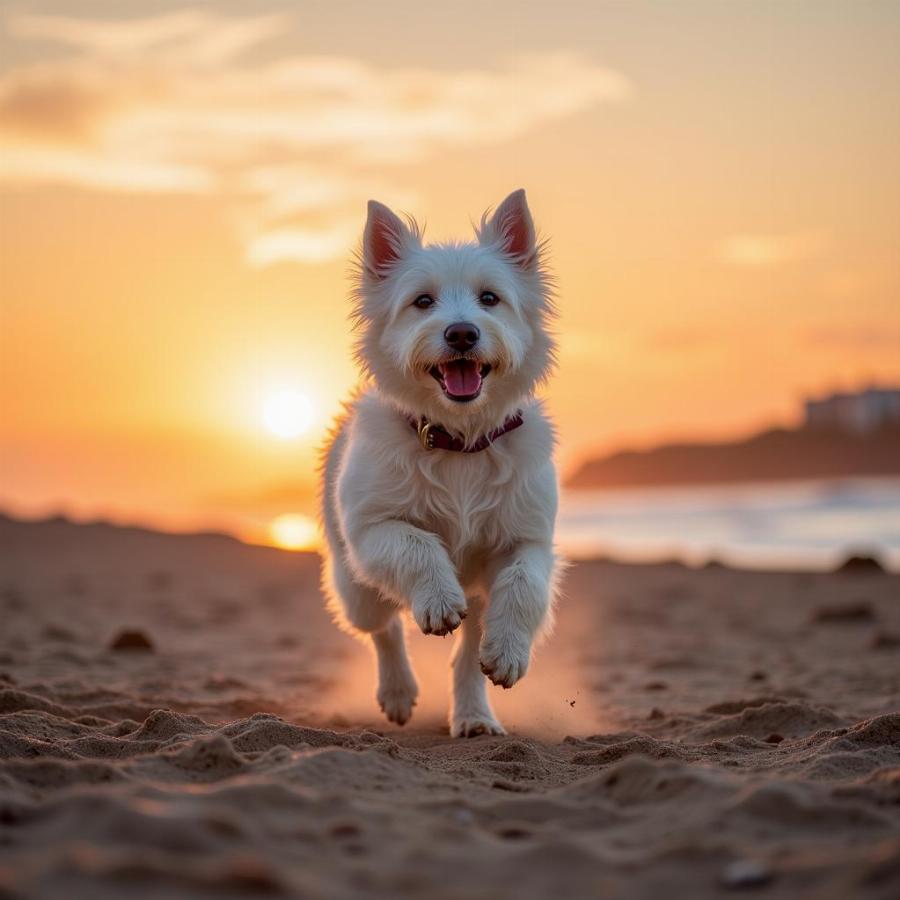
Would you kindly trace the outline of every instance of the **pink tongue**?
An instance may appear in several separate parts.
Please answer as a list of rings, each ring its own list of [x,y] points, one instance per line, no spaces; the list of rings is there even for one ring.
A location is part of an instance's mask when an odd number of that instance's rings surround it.
[[[455,397],[469,396],[477,393],[480,388],[482,381],[479,364],[471,360],[456,360],[440,366],[447,393]]]

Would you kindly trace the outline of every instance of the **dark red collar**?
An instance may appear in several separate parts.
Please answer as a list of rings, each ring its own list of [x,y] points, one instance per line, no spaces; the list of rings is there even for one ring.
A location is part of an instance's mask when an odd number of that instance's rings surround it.
[[[453,436],[440,426],[429,422],[424,416],[418,419],[411,417],[407,417],[407,421],[417,433],[422,447],[427,450],[441,449],[458,452],[471,453],[483,451],[493,444],[496,439],[522,425],[524,420],[521,411],[509,418],[499,427],[484,435],[472,444],[467,445],[460,439]]]

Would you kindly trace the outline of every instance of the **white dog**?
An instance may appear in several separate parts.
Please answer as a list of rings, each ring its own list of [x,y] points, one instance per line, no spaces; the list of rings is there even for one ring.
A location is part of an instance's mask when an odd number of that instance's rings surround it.
[[[557,503],[552,426],[533,392],[552,366],[554,347],[549,325],[554,313],[547,274],[523,190],[509,195],[490,218],[483,216],[475,242],[424,246],[414,221],[404,222],[385,206],[370,200],[360,259],[353,314],[358,327],[357,356],[368,382],[349,405],[326,450],[322,496],[327,549],[323,582],[332,608],[341,623],[372,636],[378,663],[378,700],[388,719],[402,725],[410,718],[418,689],[406,652],[399,611],[407,607],[424,633],[444,635],[464,625],[453,657],[452,735],[504,734],[489,704],[484,675],[508,689],[526,674],[535,637],[549,621],[553,603],[556,565],[552,541]]]

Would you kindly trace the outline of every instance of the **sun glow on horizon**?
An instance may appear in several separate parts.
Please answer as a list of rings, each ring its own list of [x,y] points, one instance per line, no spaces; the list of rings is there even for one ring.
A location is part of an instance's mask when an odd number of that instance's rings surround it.
[[[315,415],[314,406],[308,394],[298,390],[285,388],[276,390],[268,394],[264,401],[262,411],[263,422],[270,433],[284,440],[292,440],[306,433],[311,429]]]
[[[311,517],[297,513],[288,513],[276,517],[270,524],[269,531],[270,537],[274,545],[282,549],[291,550],[314,550],[318,545],[318,531],[316,523]]]

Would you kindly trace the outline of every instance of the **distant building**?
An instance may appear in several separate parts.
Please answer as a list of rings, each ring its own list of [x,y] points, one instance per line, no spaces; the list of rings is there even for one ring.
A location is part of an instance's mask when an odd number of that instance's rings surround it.
[[[824,397],[807,399],[804,404],[805,414],[804,427],[815,429],[830,428],[858,434],[867,434],[884,427],[900,425],[900,388],[885,388],[871,387],[855,393],[834,393]]]

